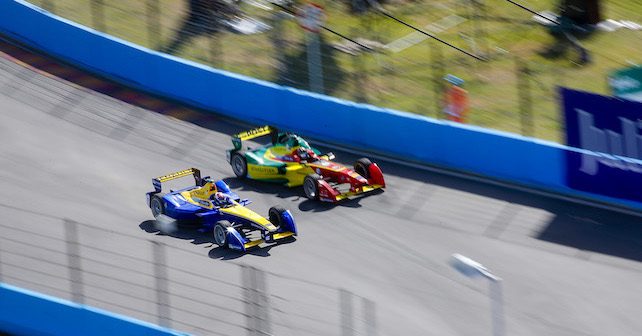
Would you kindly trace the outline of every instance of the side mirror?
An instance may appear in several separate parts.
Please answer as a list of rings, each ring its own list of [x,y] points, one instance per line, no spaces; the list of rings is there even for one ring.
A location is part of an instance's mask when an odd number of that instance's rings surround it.
[[[250,204],[251,203],[253,202],[248,199],[241,199],[238,203],[242,205],[242,206],[246,206]]]
[[[329,152],[323,155],[323,156],[327,157],[327,160],[331,160],[335,159],[335,155],[331,152]]]

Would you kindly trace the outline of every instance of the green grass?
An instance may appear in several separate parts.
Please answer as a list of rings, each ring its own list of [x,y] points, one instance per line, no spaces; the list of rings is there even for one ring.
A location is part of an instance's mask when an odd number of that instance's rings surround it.
[[[436,22],[451,14],[466,18],[465,22],[435,35],[462,49],[472,50],[469,37],[474,37],[478,47],[490,57],[489,62],[479,62],[436,41],[429,39],[398,53],[368,53],[354,56],[334,50],[330,45],[343,39],[327,32],[323,32],[323,61],[327,93],[338,97],[436,117],[440,116],[440,93],[444,84],[440,78],[449,73],[465,79],[470,98],[469,123],[515,133],[524,133],[552,141],[561,141],[562,126],[556,91],[558,85],[605,94],[609,93],[606,78],[611,71],[637,63],[642,63],[642,31],[621,30],[609,33],[598,32],[582,42],[593,54],[593,63],[581,67],[574,63],[574,51],[570,50],[567,57],[551,60],[537,54],[553,42],[545,29],[531,21],[531,14],[503,0],[485,0],[486,20],[474,16],[485,12],[466,0],[422,1],[398,0],[387,7],[393,15],[420,27]],[[285,42],[285,47],[277,50],[274,46],[274,31],[252,36],[236,35],[228,32],[214,36],[199,36],[177,52],[179,56],[216,67],[271,81],[278,81],[277,60],[280,56],[287,64],[284,84],[308,89],[304,33],[294,20],[285,20],[280,36]],[[176,0],[160,0],[160,20],[157,28],[148,25],[147,1],[109,0],[105,8],[106,33],[155,49],[167,44],[173,36],[185,12],[185,2]],[[366,38],[387,44],[413,31],[378,14],[350,15],[342,1],[319,0],[327,12],[327,26],[352,38]],[[96,25],[90,0],[31,0],[37,5],[52,4],[54,13],[85,25]],[[630,20],[642,24],[642,3],[638,0],[603,1],[602,15],[604,19]],[[553,9],[558,0],[529,0],[520,2],[536,11]],[[247,11],[271,24],[274,20],[271,13],[246,5]],[[519,74],[517,63],[527,65],[530,74]],[[523,103],[519,95],[530,97],[530,104]]]

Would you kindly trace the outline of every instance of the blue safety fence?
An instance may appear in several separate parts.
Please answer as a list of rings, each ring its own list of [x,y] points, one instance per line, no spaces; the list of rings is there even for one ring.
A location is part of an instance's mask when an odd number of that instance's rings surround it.
[[[0,3],[0,32],[34,48],[92,72],[141,90],[166,97],[227,116],[258,124],[271,124],[326,141],[403,159],[574,197],[581,198],[642,212],[642,203],[575,190],[568,186],[566,161],[569,156],[602,156],[602,154],[572,148],[553,143],[485,129],[342,100],[282,86],[215,69],[141,47],[55,16],[21,0],[8,0]]]
[[[78,304],[30,291],[6,284],[0,283],[0,332],[5,332],[14,335],[36,336],[41,335],[64,335],[68,336],[81,335],[105,336],[122,335],[140,335],[151,336],[186,335],[148,323],[83,305]]]

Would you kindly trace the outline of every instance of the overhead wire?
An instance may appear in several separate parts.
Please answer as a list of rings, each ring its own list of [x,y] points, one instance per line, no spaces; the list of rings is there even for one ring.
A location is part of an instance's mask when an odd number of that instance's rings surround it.
[[[452,48],[466,55],[476,59],[480,61],[487,61],[487,59],[481,56],[472,53],[456,46],[446,41],[441,39],[436,36],[402,20],[392,15],[387,11],[375,0],[366,0],[370,5],[373,8],[379,13],[397,22],[418,32]]]
[[[510,0],[506,0],[506,1],[519,7],[537,16],[542,18],[555,24],[560,25],[561,23],[556,20],[550,18],[537,12],[532,10],[529,8],[514,1]]]
[[[375,52],[376,50],[372,48],[346,36],[326,26],[322,25],[319,26],[319,27],[346,40],[351,42],[367,50]],[[292,15],[296,16],[297,14],[296,12],[292,10],[287,7],[277,3],[271,2],[269,3],[273,5]]]

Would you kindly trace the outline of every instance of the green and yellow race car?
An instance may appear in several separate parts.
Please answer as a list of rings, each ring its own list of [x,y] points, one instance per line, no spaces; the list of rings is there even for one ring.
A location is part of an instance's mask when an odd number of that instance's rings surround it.
[[[238,178],[246,178],[283,184],[290,187],[302,186],[306,196],[310,199],[330,202],[334,202],[386,187],[384,177],[378,165],[365,158],[358,159],[352,168],[331,161],[335,156],[331,153],[324,154],[309,145],[307,141],[294,133],[286,132],[279,132],[275,127],[265,126],[236,134],[231,137],[234,148],[226,152],[228,162],[231,164],[233,171]],[[270,135],[270,143],[252,148],[243,148],[243,141]]]

